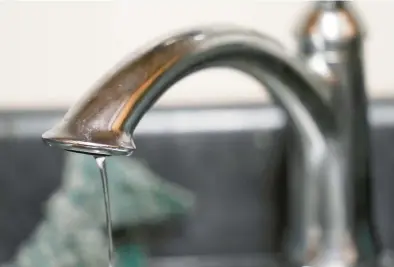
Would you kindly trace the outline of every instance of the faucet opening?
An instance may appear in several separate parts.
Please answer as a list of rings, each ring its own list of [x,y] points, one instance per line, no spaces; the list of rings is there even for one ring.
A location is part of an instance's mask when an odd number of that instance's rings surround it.
[[[97,108],[93,114],[81,117],[78,119],[72,119],[73,116],[72,111],[67,113],[62,121],[46,132],[42,136],[43,141],[49,146],[58,147],[71,152],[87,154],[98,156],[113,156],[131,155],[135,149],[135,145],[130,133],[115,131],[105,126],[106,122],[103,120],[95,118],[104,111]],[[91,102],[95,100],[87,100]],[[71,124],[68,120],[72,120]]]
[[[125,136],[121,137],[108,133],[109,137],[101,139],[96,137],[90,138],[94,141],[88,141],[71,136],[67,137],[56,136],[55,129],[52,131],[47,131],[42,137],[43,141],[49,146],[58,147],[70,152],[80,153],[87,154],[95,156],[128,156],[132,154],[135,149],[135,145],[133,140],[130,136]]]

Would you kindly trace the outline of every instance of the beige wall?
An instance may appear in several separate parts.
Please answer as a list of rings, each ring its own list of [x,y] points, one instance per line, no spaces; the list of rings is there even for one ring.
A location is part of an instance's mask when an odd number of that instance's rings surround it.
[[[205,0],[195,1],[167,0],[163,1],[153,0],[73,1],[0,0],[0,108],[42,108],[67,107],[79,97],[107,70],[124,56],[153,38],[177,29],[200,24],[219,23],[233,23],[255,28],[281,40],[289,49],[294,50],[293,28],[302,9],[308,3],[296,1]],[[394,1],[378,1],[356,1],[356,6],[362,14],[368,29],[368,41],[366,45],[366,55],[369,92],[373,97],[394,95]],[[223,102],[250,100],[261,101],[262,92],[257,84],[247,77],[233,71],[219,70],[210,70],[195,75],[184,80],[166,94],[160,104],[208,103],[218,99]]]

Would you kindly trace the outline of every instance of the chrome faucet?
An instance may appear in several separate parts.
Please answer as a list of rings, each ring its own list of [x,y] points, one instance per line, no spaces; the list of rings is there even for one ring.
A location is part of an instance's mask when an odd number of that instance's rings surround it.
[[[191,73],[211,67],[225,66],[241,70],[261,82],[277,102],[288,114],[291,133],[289,156],[289,219],[284,237],[284,246],[280,257],[282,263],[297,266],[336,266],[344,267],[377,262],[381,249],[373,230],[369,208],[371,202],[369,189],[368,163],[368,125],[366,119],[366,106],[362,70],[362,35],[354,15],[346,2],[316,2],[300,28],[300,57],[293,57],[276,41],[253,30],[234,27],[206,27],[184,31],[167,38],[125,60],[99,82],[89,94],[69,110],[62,121],[41,136],[46,144],[74,152],[96,155],[131,155],[135,148],[132,135],[140,120],[158,99],[175,83]],[[357,108],[356,115],[351,108]]]

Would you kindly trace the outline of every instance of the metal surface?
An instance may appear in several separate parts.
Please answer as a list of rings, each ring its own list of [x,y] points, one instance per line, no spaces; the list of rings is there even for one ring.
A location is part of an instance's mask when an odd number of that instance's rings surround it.
[[[273,41],[258,33],[242,29],[208,29],[188,31],[167,39],[131,59],[119,66],[77,105],[72,108],[66,115],[63,121],[54,128],[43,135],[43,139],[50,144],[57,144],[67,149],[108,155],[119,154],[128,155],[134,150],[134,146],[131,135],[142,116],[165,91],[170,85],[193,71],[214,66],[229,66],[243,70],[260,80],[269,88],[274,96],[281,99],[280,103],[285,106],[297,127],[308,140],[309,146],[320,152],[324,149],[324,139],[321,128],[325,128],[324,133],[332,133],[334,129],[334,121],[328,106],[318,94],[316,88],[323,86],[316,77],[309,75],[302,66],[285,55],[283,49],[277,46]],[[290,90],[289,86],[295,89]]]
[[[285,261],[298,266],[352,266],[360,262],[364,255],[359,255],[362,251],[355,239],[353,230],[348,218],[353,218],[353,210],[349,210],[346,197],[349,192],[344,185],[346,171],[342,161],[343,155],[334,113],[329,104],[327,84],[309,71],[303,62],[287,55],[277,43],[263,35],[247,29],[210,27],[210,28],[189,30],[165,39],[131,59],[127,60],[104,79],[80,102],[69,111],[61,122],[52,129],[43,134],[43,139],[49,146],[57,146],[70,151],[99,155],[130,155],[135,148],[131,137],[139,121],[161,95],[173,84],[190,73],[213,66],[223,66],[237,68],[254,77],[263,83],[277,101],[287,112],[301,148],[297,164],[297,179],[301,186],[290,188],[291,199],[297,196],[296,201],[289,201],[290,218],[285,237]]]
[[[304,60],[311,70],[321,76],[326,82],[330,101],[338,129],[336,144],[341,151],[338,155],[341,159],[343,176],[342,187],[346,188],[347,193],[346,210],[352,210],[353,214],[348,214],[347,222],[349,226],[358,235],[367,237],[362,240],[358,239],[358,248],[363,249],[359,253],[363,260],[370,259],[378,253],[378,239],[374,230],[371,213],[371,194],[372,186],[370,164],[370,128],[367,121],[367,100],[365,86],[363,43],[366,31],[350,1],[322,1],[316,3],[308,13],[304,15],[304,20],[298,30],[298,36],[300,57]],[[296,144],[291,150],[294,159],[298,159],[299,151]]]

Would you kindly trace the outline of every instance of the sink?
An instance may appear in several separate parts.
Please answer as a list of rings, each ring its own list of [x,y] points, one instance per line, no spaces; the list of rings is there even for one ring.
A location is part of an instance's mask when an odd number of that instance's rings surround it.
[[[143,120],[136,133],[135,141],[137,148],[134,156],[147,162],[156,173],[193,191],[197,197],[196,209],[189,215],[149,231],[147,238],[153,258],[153,266],[178,265],[207,265],[212,266],[225,265],[229,262],[239,266],[259,266],[267,260],[263,255],[277,251],[280,245],[278,236],[284,220],[277,208],[286,201],[284,192],[277,185],[285,182],[283,150],[283,128],[285,118],[278,108],[272,105],[241,105],[230,107],[177,108],[154,108]],[[40,138],[41,133],[62,116],[64,111],[36,111],[32,112],[3,112],[0,116],[0,125],[5,125],[8,133],[0,133],[0,239],[0,263],[8,260],[16,250],[18,245],[29,235],[42,216],[41,206],[52,192],[59,186],[65,154],[60,150],[50,149],[43,145]],[[376,101],[370,104],[370,121],[373,126],[372,141],[373,172],[376,194],[375,216],[378,229],[386,248],[394,249],[394,230],[391,225],[394,220],[394,209],[390,206],[394,201],[394,181],[391,177],[394,170],[394,100]],[[19,131],[22,125],[29,130]],[[166,123],[157,124],[158,120]]]

